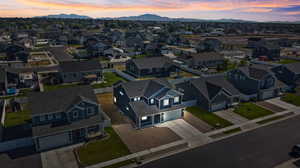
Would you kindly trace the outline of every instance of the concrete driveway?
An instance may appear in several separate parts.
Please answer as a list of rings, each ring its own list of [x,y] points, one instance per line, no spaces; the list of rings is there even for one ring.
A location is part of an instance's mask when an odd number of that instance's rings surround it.
[[[210,141],[211,139],[211,138],[202,133],[184,120],[182,119],[176,119],[178,120],[169,121],[159,125],[156,127],[165,127],[169,128],[173,131],[178,135],[188,142],[190,146],[202,144],[204,144]]]
[[[288,110],[290,111],[294,111],[299,109],[297,106],[287,103],[281,100],[279,99],[281,98],[276,98],[268,100],[265,101],[275,105]]]
[[[242,124],[248,121],[249,120],[233,112],[233,109],[226,109],[228,110],[217,111],[219,112],[215,112],[213,113],[220,117],[225,119],[234,124]]]
[[[77,163],[73,149],[79,146],[80,145],[75,145],[67,147],[66,147],[44,152],[41,153],[41,157],[43,168],[79,168],[78,164]]]
[[[183,118],[187,123],[191,125],[195,128],[199,130],[200,132],[205,133],[206,133],[213,130],[213,127],[205,122],[196,117],[190,113],[186,111],[184,113],[184,118]]]
[[[257,102],[256,105],[260,106],[266,109],[270,110],[275,113],[277,113],[285,111],[286,109],[283,108],[271,103],[264,101],[260,101],[262,102]]]

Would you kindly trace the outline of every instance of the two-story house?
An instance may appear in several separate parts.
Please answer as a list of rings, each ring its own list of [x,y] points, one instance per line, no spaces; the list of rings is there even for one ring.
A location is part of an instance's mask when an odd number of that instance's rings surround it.
[[[65,88],[47,92],[33,93],[29,96],[30,108],[32,115],[32,132],[35,145],[37,151],[41,151],[77,143],[93,138],[104,135],[104,127],[109,126],[111,120],[105,115],[97,101],[96,97],[91,86],[81,86],[79,87]]]
[[[201,108],[210,112],[212,112],[228,108],[238,104],[240,100],[240,92],[223,76],[216,76],[212,77],[202,77],[197,79],[193,79],[177,84],[176,87],[180,92],[184,93],[183,99],[184,103],[193,101],[196,103],[192,105],[197,105]]]
[[[266,57],[270,60],[279,60],[280,58],[281,50],[279,46],[280,45],[275,44],[268,42],[270,43],[263,44],[258,46],[253,49],[252,57],[257,58],[262,57]]]
[[[163,57],[152,57],[150,58],[144,58],[136,59],[132,59],[126,62],[126,72],[134,76],[139,78],[144,77],[166,77],[170,76],[171,71],[173,70],[173,66],[168,59],[169,58]]]
[[[300,84],[300,63],[292,63],[290,64],[282,65],[272,68],[272,70],[275,74],[278,79],[284,83],[289,86],[290,89],[293,89],[299,86]]]
[[[259,100],[263,100],[275,97],[279,95],[280,93],[281,88],[284,88],[285,86],[282,82],[278,81],[274,74],[270,69],[270,68],[264,65],[258,65],[254,64],[249,66],[243,67],[229,71],[227,74],[227,78],[242,94],[242,99],[246,101],[251,100],[249,99]]]
[[[114,84],[113,100],[114,102],[124,114],[130,118],[135,124],[136,128],[140,128],[149,127],[168,121],[178,119],[183,117],[183,109],[182,98],[183,94],[173,89],[168,81],[164,79],[157,79],[153,80],[145,80],[129,82],[124,83],[124,82]]]
[[[88,61],[78,61],[66,62],[62,62],[60,65],[60,71],[59,71],[61,79],[63,83],[82,82],[94,82],[101,81],[102,79],[102,69],[101,65],[98,61],[92,60]]]

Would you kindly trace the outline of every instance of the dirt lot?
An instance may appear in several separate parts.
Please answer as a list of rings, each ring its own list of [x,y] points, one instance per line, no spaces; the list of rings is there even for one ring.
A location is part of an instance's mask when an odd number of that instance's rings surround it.
[[[113,126],[113,127],[119,135],[124,143],[125,143],[131,152],[133,153],[156,147],[176,141],[181,139],[180,137],[168,128],[159,128],[157,127],[147,128],[139,130],[134,129],[131,124],[124,124],[120,125],[117,125]]]
[[[280,107],[270,103],[263,101],[261,102],[257,102],[256,104],[262,107],[272,111],[273,112],[277,113],[285,111],[286,109]]]
[[[213,127],[211,126],[205,122],[192,115],[192,114],[186,111],[185,110],[184,116],[184,120],[200,131],[200,132],[205,133],[210,131],[213,130]]]
[[[116,105],[113,104],[113,97],[112,93],[106,93],[104,94],[98,94],[97,96],[99,103],[100,103],[103,110],[111,119],[112,125],[124,124],[128,123],[127,122],[124,116],[121,115]]]

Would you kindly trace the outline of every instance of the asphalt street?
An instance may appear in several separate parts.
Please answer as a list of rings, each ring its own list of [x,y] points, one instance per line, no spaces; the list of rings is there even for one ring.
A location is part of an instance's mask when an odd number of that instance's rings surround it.
[[[293,145],[300,143],[300,116],[264,127],[242,134],[197,148],[165,158],[152,162],[142,166],[144,168],[217,168],[271,168],[281,163],[290,159],[289,153]]]

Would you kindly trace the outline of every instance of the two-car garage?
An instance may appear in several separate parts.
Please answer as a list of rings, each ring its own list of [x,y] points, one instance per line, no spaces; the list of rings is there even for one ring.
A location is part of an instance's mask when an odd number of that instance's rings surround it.
[[[63,132],[65,133],[61,133],[53,135],[41,137],[36,138],[36,147],[37,151],[42,151],[67,145],[71,143],[71,138],[70,140],[69,132]]]

